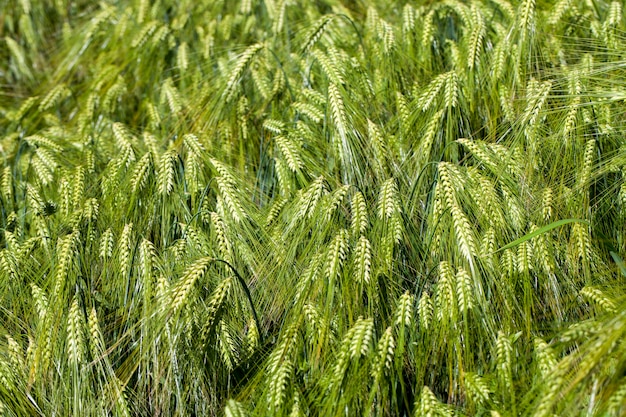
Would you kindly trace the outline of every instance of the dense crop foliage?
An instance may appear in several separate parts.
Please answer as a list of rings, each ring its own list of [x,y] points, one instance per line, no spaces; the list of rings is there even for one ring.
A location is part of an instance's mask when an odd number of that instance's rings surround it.
[[[626,22],[620,1],[595,0],[434,2],[249,0],[102,0],[2,0],[0,16],[0,414],[9,416],[404,415],[615,415],[626,414],[626,54]]]

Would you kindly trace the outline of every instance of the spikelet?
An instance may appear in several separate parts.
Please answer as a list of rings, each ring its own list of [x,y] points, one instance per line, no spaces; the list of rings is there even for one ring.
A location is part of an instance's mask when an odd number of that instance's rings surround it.
[[[100,245],[99,256],[104,260],[111,258],[113,253],[114,242],[114,238],[112,230],[109,227],[102,235],[100,239]]]
[[[399,194],[395,179],[391,178],[383,183],[380,190],[377,207],[378,213],[378,217],[381,219],[390,219],[395,214],[400,211],[400,207],[398,194]]]
[[[130,182],[131,186],[132,193],[136,194],[142,190],[146,184],[149,176],[152,172],[152,156],[151,152],[146,152],[134,167]]]
[[[528,241],[520,243],[517,249],[517,253],[516,262],[517,272],[522,275],[530,272],[532,266],[531,262],[532,256],[532,248],[529,242]]]
[[[156,267],[157,259],[156,249],[153,243],[146,239],[142,239],[139,252],[140,258],[140,267],[141,275],[144,279],[144,285],[148,285],[152,282],[153,278],[153,274]]]
[[[359,318],[353,328],[353,333],[350,342],[350,357],[354,358],[366,356],[370,349],[373,335],[374,324],[372,319],[367,319]]]
[[[379,382],[385,371],[391,369],[395,351],[395,341],[393,335],[392,327],[387,327],[380,339],[377,345],[375,360],[372,366],[371,374],[374,381]]]
[[[84,354],[84,339],[82,326],[83,320],[77,298],[74,298],[69,311],[67,321],[67,342],[68,358],[70,363],[76,366],[83,360]]]
[[[35,173],[39,179],[42,185],[47,185],[51,183],[54,179],[53,174],[49,167],[41,159],[37,154],[31,161],[31,165],[34,169]]]
[[[594,158],[595,144],[595,139],[591,139],[586,142],[585,148],[583,165],[579,181],[580,186],[583,187],[588,186],[590,181]]]
[[[348,243],[348,231],[341,228],[329,245],[327,253],[325,270],[326,276],[330,281],[332,283],[337,278],[341,271],[342,267],[347,255]]]
[[[490,399],[490,391],[488,385],[479,375],[469,372],[464,375],[465,386],[472,400],[480,406],[489,403]]]
[[[467,64],[468,68],[473,69],[479,62],[482,45],[486,30],[484,19],[480,10],[475,4],[471,4],[472,30],[469,39],[468,60]]]
[[[233,278],[229,277],[221,281],[212,293],[208,301],[206,321],[202,330],[202,337],[205,338],[223,307],[228,299],[233,283]]]
[[[202,157],[205,151],[204,147],[196,135],[192,134],[185,134],[183,137],[183,142],[188,152],[192,154],[200,160]]]
[[[9,359],[14,371],[18,374],[20,378],[24,378],[24,373],[26,370],[26,362],[23,353],[22,348],[15,339],[8,334],[6,334],[7,342],[7,350],[9,355]]]
[[[447,416],[453,416],[439,401],[430,389],[426,386],[424,386],[421,391],[419,398],[419,403],[416,404],[414,416],[417,417],[424,417]]]
[[[269,384],[268,400],[273,410],[280,410],[286,398],[287,385],[293,372],[293,365],[289,359],[285,358],[281,363],[279,367],[274,371],[270,377]]]
[[[260,337],[259,332],[255,318],[250,318],[247,323],[248,329],[245,338],[245,347],[248,357],[252,357],[256,351],[259,346]]]
[[[330,23],[335,16],[332,14],[325,14],[308,30],[304,37],[304,41],[301,49],[304,54],[310,51],[320,39],[327,30]]]
[[[126,84],[123,77],[119,76],[115,84],[110,87],[102,99],[101,104],[102,110],[106,113],[113,113],[115,110],[118,103],[122,96],[128,92]]]
[[[471,265],[473,262],[473,258],[476,253],[476,247],[474,235],[470,223],[462,209],[461,209],[455,201],[451,208],[451,212],[456,236],[458,240],[458,245],[462,255],[467,259]]]
[[[234,69],[232,70],[225,89],[223,95],[226,102],[230,101],[232,98],[238,83],[243,73],[254,57],[260,50],[264,48],[264,44],[260,43],[256,43],[248,47],[240,56],[236,62]]]
[[[271,87],[269,83],[268,78],[267,72],[261,69],[257,68],[252,68],[251,71],[252,79],[256,88],[257,88],[262,97],[267,100],[271,97]]]
[[[326,107],[327,103],[326,97],[321,93],[311,88],[306,88],[301,91],[303,95],[307,100],[311,102],[316,106],[322,108]],[[303,126],[303,123],[299,123],[300,126]]]
[[[603,311],[610,313],[616,313],[617,309],[614,302],[610,298],[606,296],[603,291],[596,287],[590,286],[586,286],[579,292],[583,297],[599,306]]]
[[[371,265],[372,251],[370,241],[365,237],[361,235],[356,245],[354,252],[354,272],[356,281],[361,284],[367,284],[370,282],[371,274]]]
[[[421,329],[425,331],[429,329],[432,322],[433,316],[433,304],[430,296],[428,292],[423,291],[418,304],[418,308],[419,324]]]
[[[385,21],[381,19],[379,25],[379,36],[383,42],[383,50],[385,54],[390,54],[395,49],[396,45],[395,34],[392,25]]]
[[[139,48],[143,46],[154,33],[155,33],[159,26],[159,22],[153,20],[143,25],[142,29],[136,37],[132,40],[131,45],[132,48]]]
[[[31,293],[33,298],[38,315],[40,320],[43,320],[48,310],[48,299],[44,291],[34,283],[30,284],[31,289]]]
[[[332,119],[341,139],[343,145],[346,141],[348,123],[343,100],[341,92],[335,83],[331,82],[328,88],[328,95]]]
[[[2,196],[6,202],[11,202],[13,199],[13,181],[11,167],[7,165],[3,168],[2,179],[0,184]]]
[[[243,219],[248,218],[240,202],[240,198],[238,197],[234,187],[234,183],[231,182],[228,177],[221,176],[216,178],[216,181],[221,194],[221,196],[229,211],[228,211],[233,220],[237,223],[241,222]]]
[[[499,89],[499,96],[500,102],[504,116],[504,119],[512,123],[516,121],[515,111],[512,104],[513,100],[510,90],[504,85],[501,85]]]
[[[213,258],[205,257],[198,260],[188,267],[179,281],[172,291],[172,304],[171,306],[174,312],[178,312],[185,304],[192,288],[196,281],[197,281],[203,277],[209,265],[213,262]]]
[[[400,298],[398,302],[398,305],[394,314],[394,324],[401,327],[410,327],[413,316],[414,296],[409,293],[407,290]]]
[[[309,103],[299,102],[293,103],[293,108],[302,114],[306,116],[316,123],[320,123],[325,118],[324,112],[314,105]]]
[[[226,228],[225,224],[219,214],[215,212],[210,212],[211,219],[211,223],[214,229],[218,243],[218,246],[221,257],[225,260],[231,263],[233,254],[231,243],[226,234]]]
[[[367,209],[365,199],[360,191],[354,192],[351,202],[351,232],[353,236],[359,235],[365,232],[369,223]]]
[[[499,331],[496,341],[496,349],[497,373],[502,385],[500,387],[503,393],[513,390],[512,360],[513,356],[513,349],[510,338],[501,331]]]
[[[238,349],[227,324],[226,324],[224,320],[220,320],[218,326],[218,345],[221,359],[230,372],[237,365],[239,353],[238,354]]]
[[[556,357],[552,349],[542,338],[536,337],[534,340],[534,354],[539,368],[542,376],[545,379],[549,379],[553,373],[557,363]]]
[[[63,238],[60,238],[57,247],[57,267],[55,277],[55,284],[53,292],[54,297],[60,297],[65,284],[69,282],[67,278],[72,266],[75,253],[75,245],[77,240],[77,232],[74,232]]]
[[[388,156],[387,144],[385,142],[378,126],[370,120],[368,118],[368,135],[373,148],[375,156],[381,168],[386,167]]]
[[[272,205],[266,217],[265,222],[265,226],[269,226],[273,224],[280,214],[285,206],[289,200],[279,197],[278,197]]]
[[[183,42],[178,46],[177,55],[177,67],[181,73],[185,73],[189,66],[189,56],[188,58],[189,51],[189,47],[187,42]]]
[[[161,103],[166,102],[172,114],[178,115],[182,112],[184,105],[181,97],[171,78],[167,78],[163,83],[161,90]]]
[[[292,140],[285,136],[279,135],[274,137],[274,139],[283,156],[284,156],[287,162],[289,169],[293,172],[297,172],[301,170],[303,166],[303,162],[300,156],[301,152],[298,145]]]
[[[49,110],[59,103],[58,102],[64,99],[72,93],[67,86],[63,83],[59,83],[51,89],[45,97],[41,101],[39,107],[39,111],[42,112]],[[6,38],[7,42],[11,38]]]
[[[529,35],[528,31],[529,32],[534,30],[535,8],[535,0],[525,0],[520,4],[519,17],[519,27],[523,37]]]
[[[350,188],[350,185],[343,185],[331,193],[326,200],[324,205],[325,209],[325,218],[328,220],[332,219],[334,215],[341,205]]]
[[[459,269],[456,275],[456,290],[458,309],[464,315],[467,311],[473,308],[475,302],[473,289],[472,280],[468,272],[462,268]]]
[[[423,22],[421,38],[421,43],[424,48],[429,51],[433,40],[433,36],[435,31],[435,15],[436,9],[432,8],[425,17]]]
[[[12,250],[4,249],[0,251],[0,267],[8,276],[11,281],[17,280],[18,276],[18,268],[17,261]]]
[[[454,285],[456,280],[451,267],[447,261],[441,261],[439,265],[439,278],[436,289],[435,298],[435,302],[437,313],[437,319],[440,321],[453,319],[456,314],[456,309]]]
[[[607,410],[606,408],[607,415],[619,415],[620,410],[623,411],[625,406],[626,400],[626,379],[624,376],[619,382],[619,384],[613,392],[607,401]]]
[[[131,162],[135,161],[135,155],[132,144],[133,138],[127,128],[121,123],[115,122],[112,126],[113,135],[117,145],[120,151],[120,161],[127,169]]]
[[[162,155],[160,159],[157,180],[157,187],[159,192],[163,195],[169,195],[172,191],[174,187],[175,177],[175,170],[178,154],[173,150],[169,150]]]
[[[415,29],[417,18],[419,13],[412,5],[407,3],[402,10],[402,29],[403,35],[408,38],[408,35],[412,33]]]
[[[125,225],[119,240],[119,245],[118,258],[120,265],[120,272],[121,276],[125,278],[129,277],[131,271],[132,263],[132,239],[133,225],[134,224],[130,223]]]
[[[423,136],[420,142],[417,154],[420,155],[424,155],[427,159],[430,155],[432,146],[437,135],[441,131],[440,126],[441,121],[444,114],[444,109],[442,109],[433,114],[431,118],[430,118]]]
[[[316,180],[311,183],[308,189],[304,192],[299,200],[298,211],[296,216],[297,220],[306,216],[310,218],[313,214],[322,196],[326,191],[325,177],[319,176]]]
[[[552,188],[548,187],[544,191],[542,195],[542,213],[544,221],[548,221],[552,218],[553,212],[553,193]]]
[[[35,213],[40,214],[44,212],[45,205],[43,200],[39,192],[30,184],[26,184],[26,193],[28,200],[27,200],[30,204]]]
[[[549,80],[539,84],[536,80],[530,80],[527,89],[529,97],[523,116],[523,123],[527,126],[526,129],[527,137],[532,138],[532,131],[536,126],[538,118],[552,88],[552,81]]]
[[[575,265],[580,260],[585,265],[589,265],[593,259],[593,253],[591,241],[588,228],[579,223],[575,223],[572,227],[571,231],[570,242],[571,253],[573,258],[572,261]]]
[[[270,118],[263,120],[263,128],[278,135],[282,134],[285,129],[286,129],[285,125],[282,121],[274,119],[268,119]]]
[[[418,99],[419,106],[422,111],[426,111],[433,106],[436,99],[439,93],[446,84],[447,86],[448,73],[442,73],[437,76],[432,80],[424,91]]]
[[[405,134],[410,131],[412,126],[411,122],[409,106],[407,99],[401,92],[396,92],[396,104],[398,115],[402,129]]]
[[[224,415],[227,417],[247,417],[249,415],[241,402],[236,401],[232,399],[229,399],[226,404],[224,411]],[[242,8],[246,4],[250,4],[252,0],[247,0],[242,3]]]

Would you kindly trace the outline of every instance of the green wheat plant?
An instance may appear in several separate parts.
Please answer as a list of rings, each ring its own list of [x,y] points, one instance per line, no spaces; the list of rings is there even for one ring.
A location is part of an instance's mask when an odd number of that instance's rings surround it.
[[[528,416],[620,416],[626,414],[626,19],[621,1],[539,0],[417,1],[175,0],[3,0],[0,9],[0,413],[4,416]]]

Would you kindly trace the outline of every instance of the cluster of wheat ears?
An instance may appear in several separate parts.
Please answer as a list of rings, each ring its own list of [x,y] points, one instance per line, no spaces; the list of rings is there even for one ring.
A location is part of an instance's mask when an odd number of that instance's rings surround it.
[[[0,416],[471,416],[558,416],[624,415],[626,411],[626,73],[626,24],[621,1],[597,0],[364,1],[228,0],[2,0],[0,14]]]

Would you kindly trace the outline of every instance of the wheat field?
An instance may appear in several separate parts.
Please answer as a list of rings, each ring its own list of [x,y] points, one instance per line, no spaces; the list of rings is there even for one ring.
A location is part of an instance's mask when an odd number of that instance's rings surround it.
[[[626,23],[622,1],[596,0],[357,1],[341,0],[1,0],[0,13],[0,416],[626,416]]]

